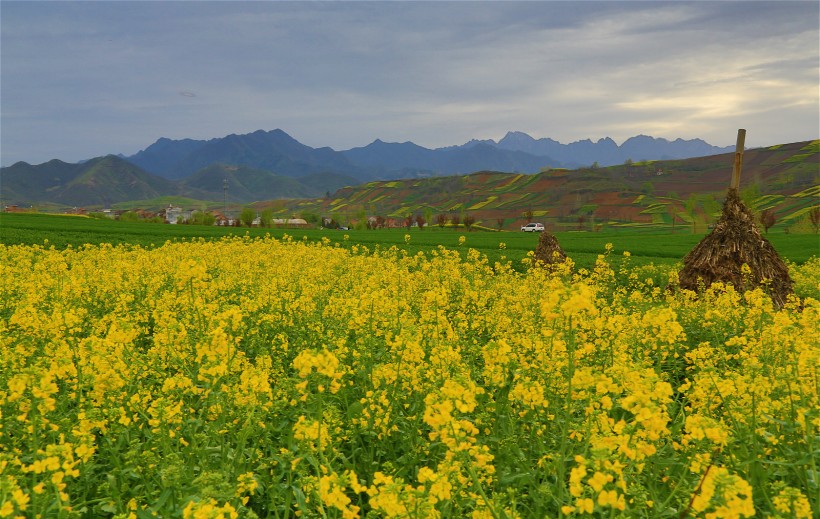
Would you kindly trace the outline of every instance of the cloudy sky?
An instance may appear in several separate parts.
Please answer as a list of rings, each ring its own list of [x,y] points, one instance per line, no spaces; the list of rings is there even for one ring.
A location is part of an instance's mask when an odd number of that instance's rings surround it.
[[[737,128],[746,128],[749,147],[819,138],[820,2],[741,1],[653,2],[649,1],[463,2],[24,2],[0,1],[0,157],[4,167],[20,160],[35,164],[54,159],[76,161],[110,153],[133,154],[161,137],[202,139],[280,128],[306,145],[342,150],[365,145],[378,138],[390,142],[411,141],[430,148],[461,144],[473,138],[498,140],[511,129],[564,142],[611,137],[619,144],[638,133],[672,139],[702,138],[713,145],[734,145]]]

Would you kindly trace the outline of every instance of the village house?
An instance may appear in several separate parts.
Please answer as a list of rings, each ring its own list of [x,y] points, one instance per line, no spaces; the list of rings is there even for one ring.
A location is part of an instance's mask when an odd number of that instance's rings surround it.
[[[283,227],[296,228],[305,227],[309,226],[308,222],[301,218],[292,218],[288,219],[274,219],[270,222],[276,227]]]
[[[191,211],[183,211],[182,208],[171,205],[165,209],[164,214],[165,223],[172,224],[184,223],[190,219],[191,215]]]

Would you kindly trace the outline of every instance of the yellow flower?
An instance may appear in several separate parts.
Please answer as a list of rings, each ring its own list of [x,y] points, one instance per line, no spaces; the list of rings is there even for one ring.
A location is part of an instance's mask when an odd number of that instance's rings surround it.
[[[580,498],[575,501],[574,505],[581,513],[592,514],[595,505],[592,499],[588,498]]]
[[[805,495],[798,489],[791,487],[786,487],[776,496],[772,499],[775,509],[779,512],[788,516],[795,517],[798,519],[808,519],[813,516],[810,504]]]
[[[610,474],[606,474],[596,471],[592,477],[587,480],[587,484],[597,493],[601,492],[603,488],[607,483],[611,482],[614,478]]]
[[[570,472],[570,476],[569,480],[570,486],[569,485],[570,493],[575,497],[579,497],[583,494],[582,478],[586,475],[587,471],[583,465],[578,467],[573,467]]]
[[[355,506],[351,506],[351,500],[344,492],[345,486],[339,474],[333,473],[319,478],[319,495],[325,505],[333,507],[343,512],[343,517],[358,517],[358,512],[359,508]]]
[[[625,500],[623,495],[614,490],[602,490],[598,496],[597,502],[601,506],[608,506],[620,510],[625,510]]]
[[[259,488],[259,484],[253,472],[248,472],[238,476],[237,479],[236,495],[240,497],[246,494],[254,495],[256,490]]]
[[[599,313],[595,304],[595,294],[592,288],[585,283],[577,283],[572,286],[569,297],[561,306],[563,313],[568,316],[579,314],[583,312],[593,315]]]

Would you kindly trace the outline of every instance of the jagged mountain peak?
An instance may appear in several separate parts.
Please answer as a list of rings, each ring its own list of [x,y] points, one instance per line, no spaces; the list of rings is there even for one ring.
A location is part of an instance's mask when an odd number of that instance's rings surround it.
[[[506,140],[519,139],[529,141],[533,141],[537,139],[535,139],[527,133],[519,131],[508,131],[502,139],[502,141],[506,139]]]
[[[203,141],[184,141],[164,140],[127,159],[152,173],[173,180],[183,179],[211,164],[220,163],[245,166],[269,171],[281,176],[296,177],[330,171],[367,180],[368,175],[351,165],[345,156],[327,147],[315,149],[301,143],[281,129],[259,130],[244,134],[233,133],[224,137]]]
[[[643,134],[641,134],[628,138],[622,145],[627,143],[642,142],[647,142],[645,143],[654,142],[669,142],[665,139],[661,138],[657,138]]]

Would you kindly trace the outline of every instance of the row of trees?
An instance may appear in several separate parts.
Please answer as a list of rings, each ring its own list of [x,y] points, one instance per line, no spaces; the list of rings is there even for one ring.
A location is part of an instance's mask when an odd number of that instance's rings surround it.
[[[417,214],[408,214],[401,222],[401,226],[408,229],[415,226],[422,230],[434,223],[440,228],[449,227],[463,227],[470,231],[476,222],[475,217],[469,214],[454,214],[440,213],[433,217]],[[718,213],[721,205],[710,195],[700,196],[694,194],[684,201],[683,213],[689,217],[693,232],[697,232],[697,214],[704,214],[704,223],[708,223],[708,218]],[[271,227],[274,213],[270,208],[258,212],[251,207],[244,207],[239,217],[231,223],[235,226],[251,227],[256,224],[261,227]],[[397,224],[382,216],[368,217],[362,212],[356,222],[356,229],[380,229]],[[211,226],[216,223],[216,215],[206,211],[193,211],[187,219],[178,222],[183,224]],[[144,214],[133,211],[126,211],[115,216],[121,221],[162,222],[162,216],[148,217]],[[815,206],[804,217],[802,225],[817,234],[820,229],[820,207]],[[777,223],[777,217],[773,208],[767,208],[756,214],[762,229],[766,232]],[[589,226],[596,230],[594,215],[577,215],[558,219],[567,222],[576,221],[578,230],[583,230]],[[308,223],[317,224],[321,219],[317,214],[307,213],[300,216]],[[669,208],[673,229],[679,217],[674,205],[670,204]],[[520,216],[525,223],[533,220],[534,212],[529,208]],[[506,222],[506,218],[497,218],[495,222],[500,232]],[[340,227],[337,218],[331,218],[326,227]],[[91,213],[92,216],[105,217],[102,213]]]
[[[475,218],[470,215],[449,215],[441,213],[435,216],[435,223],[441,228],[447,226],[456,227],[463,226],[469,230],[475,223]],[[422,230],[433,222],[428,222],[428,218],[420,214],[409,214],[401,221],[402,227],[409,229],[415,226]],[[382,216],[376,216],[364,219],[366,222],[365,227],[368,229],[377,229],[386,228],[390,224],[389,220]],[[504,219],[501,219],[502,224]]]
[[[243,226],[252,227],[258,216],[259,219],[259,226],[264,227],[270,227],[273,219],[273,210],[269,208],[265,209],[260,213],[257,213],[252,207],[244,207],[240,214],[239,221]]]
[[[696,233],[696,220],[699,209],[708,216],[719,211],[720,205],[713,197],[692,195],[684,204],[684,212],[691,218],[692,230]],[[469,214],[453,214],[439,213],[434,217],[435,223],[439,228],[450,227],[463,227],[470,231],[476,222],[475,217]],[[266,209],[259,213],[248,207],[242,210],[236,225],[252,227],[258,215],[261,227],[270,227],[273,217],[273,210]],[[368,217],[361,215],[356,224],[358,229],[382,229],[389,225],[388,219],[382,216]],[[421,214],[409,214],[402,220],[402,226],[409,229],[415,226],[422,230],[433,222]],[[758,218],[761,226],[766,232],[778,222],[773,208],[767,208],[759,213]],[[212,214],[198,211],[193,213],[191,219],[186,223],[205,225],[214,225],[215,218]],[[809,212],[807,217],[815,233],[820,229],[820,207],[814,207]],[[576,218],[578,230],[584,230],[589,223],[595,228],[593,215],[580,215]],[[525,222],[533,221],[533,210],[527,210],[521,216]],[[309,215],[302,216],[309,223],[317,223],[320,217]],[[506,218],[497,218],[495,223],[499,232],[506,222]],[[334,217],[330,222],[329,227],[340,227],[337,221]],[[671,214],[674,228],[676,216]],[[674,212],[674,207],[670,205],[670,210]]]

